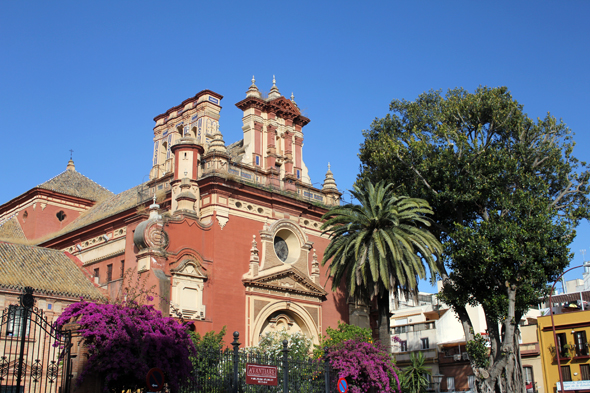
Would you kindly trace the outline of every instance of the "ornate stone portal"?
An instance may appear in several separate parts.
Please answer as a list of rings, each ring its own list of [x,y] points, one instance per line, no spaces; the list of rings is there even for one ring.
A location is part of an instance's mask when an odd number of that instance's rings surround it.
[[[317,256],[310,253],[312,244],[298,225],[287,219],[280,219],[271,224],[267,223],[260,233],[262,253],[258,249],[256,239],[253,240],[250,258],[250,270],[242,277],[247,293],[247,309],[248,345],[256,345],[263,333],[285,330],[291,333],[301,332],[310,338],[314,343],[319,344],[319,338],[322,328],[321,313],[321,304],[325,300],[326,292],[315,279]]]

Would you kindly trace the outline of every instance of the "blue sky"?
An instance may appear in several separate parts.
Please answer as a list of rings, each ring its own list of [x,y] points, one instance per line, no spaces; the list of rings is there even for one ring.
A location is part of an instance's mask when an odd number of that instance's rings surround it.
[[[393,98],[412,100],[426,90],[463,87],[471,91],[480,85],[507,86],[532,118],[542,117],[548,112],[564,120],[576,134],[576,156],[590,162],[590,142],[588,117],[590,82],[590,1],[548,2],[366,1],[229,2],[131,1],[122,2],[38,1],[0,3],[0,124],[4,141],[0,162],[0,204],[64,171],[72,148],[77,170],[117,194],[145,180],[151,167],[153,117],[206,88],[224,95],[220,127],[227,145],[241,138],[241,112],[233,105],[244,97],[253,74],[260,90],[270,91],[273,73],[283,96],[294,93],[296,102],[312,123],[305,127],[304,155],[313,183],[321,184],[329,161],[340,189],[350,189],[359,168],[357,154],[363,131],[375,117],[384,117]],[[583,223],[572,246],[574,264],[582,264],[580,249],[589,249],[590,225]],[[581,268],[566,277],[581,277]]]

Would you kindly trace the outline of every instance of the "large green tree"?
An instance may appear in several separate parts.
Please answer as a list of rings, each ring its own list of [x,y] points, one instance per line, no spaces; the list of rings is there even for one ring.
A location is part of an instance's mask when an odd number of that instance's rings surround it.
[[[329,273],[333,280],[333,288],[337,289],[343,281],[350,296],[368,301],[377,298],[379,313],[378,325],[380,341],[386,349],[390,349],[389,295],[391,291],[404,293],[415,292],[417,288],[418,278],[426,278],[425,261],[432,274],[437,272],[436,256],[442,252],[442,246],[427,228],[430,224],[428,217],[433,212],[424,200],[395,195],[391,184],[385,185],[382,181],[375,186],[368,181],[361,185],[355,185],[352,194],[361,205],[349,204],[334,207],[323,216],[324,222],[322,229],[330,235],[330,242],[324,253],[322,264],[330,263]]]
[[[473,94],[461,89],[449,90],[444,97],[440,91],[425,92],[414,101],[394,100],[386,117],[374,121],[365,136],[360,153],[362,168],[359,182],[384,180],[395,184],[398,192],[427,200],[433,208],[433,231],[444,245],[444,255],[439,269],[443,282],[441,297],[460,317],[467,341],[473,339],[472,323],[466,311],[465,305],[481,305],[484,311],[491,345],[489,363],[471,361],[480,391],[525,392],[518,342],[519,336],[518,323],[529,306],[548,293],[548,286],[567,266],[572,256],[568,248],[575,235],[575,228],[581,219],[588,219],[588,174],[585,163],[581,163],[572,155],[574,146],[571,132],[564,124],[548,114],[544,119],[531,120],[505,87],[497,88],[480,87]]]

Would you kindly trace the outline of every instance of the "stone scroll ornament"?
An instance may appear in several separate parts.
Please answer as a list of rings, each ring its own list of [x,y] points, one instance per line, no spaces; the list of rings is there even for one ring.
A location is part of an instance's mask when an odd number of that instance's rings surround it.
[[[168,247],[169,243],[169,237],[164,228],[163,223],[156,220],[148,220],[139,224],[134,235],[134,242],[139,249],[151,248],[154,249],[164,249]]]

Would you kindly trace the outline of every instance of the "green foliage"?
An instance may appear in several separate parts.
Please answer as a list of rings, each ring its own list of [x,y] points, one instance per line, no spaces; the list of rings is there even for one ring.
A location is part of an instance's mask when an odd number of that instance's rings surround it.
[[[226,326],[224,326],[219,333],[215,333],[215,331],[210,331],[206,333],[203,337],[199,333],[191,332],[191,336],[197,353],[202,351],[219,350],[223,349],[224,345],[224,337],[226,333]]]
[[[328,337],[324,337],[322,344],[324,346],[331,347],[345,341],[352,340],[363,342],[371,343],[373,342],[371,330],[367,328],[362,328],[354,325],[350,325],[340,321],[339,320],[337,330],[327,326],[326,332]]]
[[[426,393],[429,384],[428,380],[425,376],[426,374],[430,374],[430,370],[424,366],[425,360],[423,354],[419,351],[417,355],[414,351],[410,355],[410,360],[411,364],[402,371],[401,378],[402,391],[408,393]]]
[[[417,288],[417,278],[426,278],[426,271],[423,261],[427,262],[431,272],[437,272],[435,256],[442,250],[440,244],[426,228],[431,224],[426,215],[432,214],[430,207],[425,200],[394,195],[391,184],[379,183],[375,186],[368,181],[360,185],[355,185],[352,194],[361,205],[348,204],[334,207],[323,216],[324,222],[321,229],[330,234],[331,240],[324,253],[323,265],[330,260],[330,274],[333,278],[333,290],[337,289],[344,278],[349,292],[352,297],[367,298],[397,290],[406,292]]]
[[[288,341],[287,349],[289,349],[289,358],[296,360],[306,360],[310,358],[312,347],[312,341],[301,332],[289,333],[284,329],[277,332],[267,332],[260,337],[259,344],[255,347],[246,348],[245,350],[249,353],[254,354],[262,354],[268,356],[282,357],[283,345],[284,340]]]
[[[325,347],[331,348],[343,342],[350,340],[354,340],[360,342],[373,343],[372,334],[371,329],[363,328],[353,325],[351,325],[338,321],[338,325],[337,329],[327,327],[326,330],[327,336],[323,336],[320,345],[316,345],[314,349],[314,357],[318,358],[323,356]]]
[[[191,338],[196,349],[195,356],[190,359],[193,365],[193,373],[202,379],[215,380],[222,380],[224,373],[220,371],[222,355],[221,351],[224,345],[223,338],[226,332],[225,325],[218,334],[213,331],[206,332],[203,337],[198,333],[191,332]],[[226,374],[230,370],[225,370]]]
[[[469,340],[466,344],[466,348],[470,358],[475,363],[477,367],[482,368],[487,368],[489,365],[489,353],[488,342],[481,334],[477,333],[474,336],[473,340]]]
[[[367,300],[377,297],[379,313],[378,323],[380,340],[386,349],[390,347],[389,322],[389,295],[391,291],[404,293],[417,292],[418,278],[426,278],[425,261],[428,265],[432,278],[437,270],[436,257],[442,250],[440,243],[426,228],[431,224],[427,216],[433,212],[425,200],[394,195],[392,185],[381,182],[374,186],[371,182],[367,181],[362,184],[355,184],[352,194],[361,205],[349,204],[334,207],[324,214],[322,229],[330,235],[330,242],[324,253],[322,264],[330,263],[329,273],[332,278],[332,286],[335,291],[344,281],[350,296]]]
[[[357,184],[364,184],[365,180],[393,182],[398,193],[425,199],[434,211],[432,231],[444,245],[444,253],[439,270],[444,282],[441,299],[455,310],[464,322],[469,321],[464,305],[482,304],[492,344],[490,356],[495,359],[515,352],[504,346],[518,345],[516,324],[529,306],[548,293],[548,282],[553,282],[568,264],[572,256],[568,248],[575,235],[575,228],[581,220],[589,218],[588,188],[589,172],[573,155],[574,144],[571,132],[564,123],[549,115],[542,119],[531,120],[505,87],[497,88],[480,87],[473,94],[461,89],[449,90],[444,97],[440,91],[430,91],[419,96],[415,101],[393,100],[390,106],[390,114],[373,122],[360,151],[362,171]],[[503,323],[504,334],[497,327]]]

